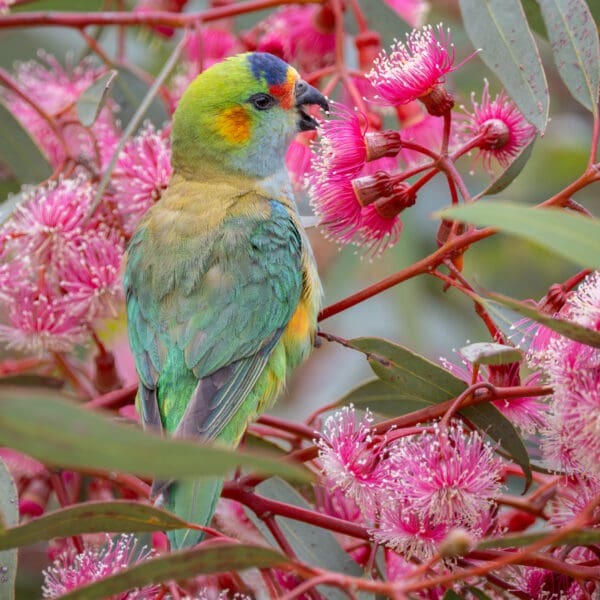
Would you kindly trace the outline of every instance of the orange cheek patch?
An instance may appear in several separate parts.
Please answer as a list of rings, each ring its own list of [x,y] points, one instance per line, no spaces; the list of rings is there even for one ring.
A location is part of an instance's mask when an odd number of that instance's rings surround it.
[[[216,126],[219,133],[222,137],[231,142],[242,143],[248,141],[250,134],[250,119],[245,109],[240,106],[235,106],[222,111],[219,115],[216,122]]]

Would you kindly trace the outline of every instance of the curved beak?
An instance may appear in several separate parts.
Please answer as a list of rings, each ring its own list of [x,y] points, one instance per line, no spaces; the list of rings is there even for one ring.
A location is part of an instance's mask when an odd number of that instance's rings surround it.
[[[298,80],[295,85],[294,93],[295,95],[295,105],[300,115],[297,128],[301,131],[315,130],[318,125],[317,121],[304,110],[304,107],[308,105],[318,105],[325,111],[329,111],[329,105],[326,99],[319,90],[302,80]]]

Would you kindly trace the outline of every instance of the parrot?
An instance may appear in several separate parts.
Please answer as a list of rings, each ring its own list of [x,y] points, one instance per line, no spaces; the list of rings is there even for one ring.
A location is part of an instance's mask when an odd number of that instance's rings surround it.
[[[318,122],[306,108],[314,104],[328,112],[328,102],[321,92],[303,80],[294,68],[270,53],[246,52],[214,64],[195,79],[184,92],[173,115],[171,138],[172,177],[162,196],[139,221],[126,250],[124,279],[129,340],[139,380],[136,404],[144,428],[170,437],[194,439],[234,449],[239,445],[249,423],[273,404],[283,388],[289,373],[307,357],[315,341],[322,290],[314,256],[300,218],[285,163],[286,148],[298,131],[316,130]],[[150,498],[187,521],[208,527],[222,490],[223,477],[204,477],[168,481],[154,480]],[[203,532],[185,527],[167,532],[172,550],[191,547],[203,540]]]

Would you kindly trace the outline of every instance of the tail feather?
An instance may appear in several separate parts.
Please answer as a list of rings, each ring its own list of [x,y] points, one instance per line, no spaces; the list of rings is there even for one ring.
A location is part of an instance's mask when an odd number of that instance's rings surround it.
[[[208,526],[212,518],[223,487],[223,478],[213,477],[194,480],[179,480],[171,482],[168,487],[163,493],[164,507],[186,521],[204,526]],[[173,551],[194,546],[203,540],[204,532],[187,528],[168,531],[167,533]]]

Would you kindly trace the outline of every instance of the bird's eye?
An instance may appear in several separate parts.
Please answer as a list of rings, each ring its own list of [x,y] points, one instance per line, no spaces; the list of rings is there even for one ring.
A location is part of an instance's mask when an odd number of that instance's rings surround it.
[[[249,97],[248,101],[258,110],[268,110],[276,104],[276,100],[268,94],[262,93],[256,93]]]

